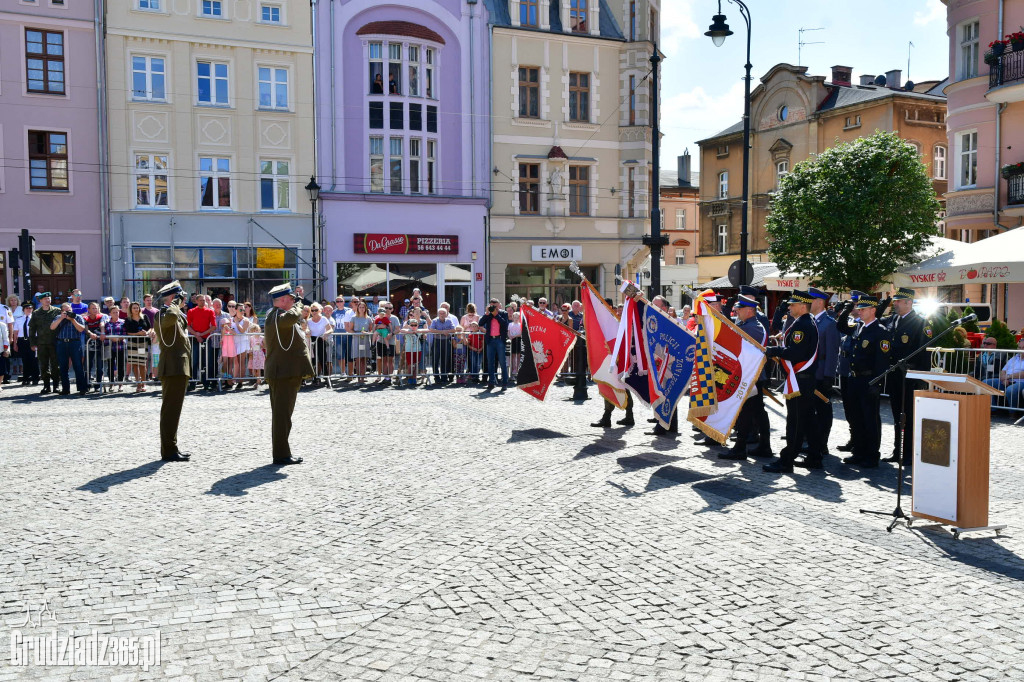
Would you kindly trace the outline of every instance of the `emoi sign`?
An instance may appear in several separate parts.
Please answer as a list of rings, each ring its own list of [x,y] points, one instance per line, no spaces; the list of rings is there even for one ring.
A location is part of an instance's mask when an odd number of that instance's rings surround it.
[[[438,235],[388,234],[355,233],[354,238],[354,253],[362,254],[458,254],[458,236]]]

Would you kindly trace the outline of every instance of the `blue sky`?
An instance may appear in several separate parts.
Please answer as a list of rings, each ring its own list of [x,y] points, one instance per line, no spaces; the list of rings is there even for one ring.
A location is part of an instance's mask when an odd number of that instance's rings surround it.
[[[907,80],[908,41],[915,43],[911,50],[910,79],[918,82],[946,77],[948,56],[944,5],[938,0],[745,0],[752,17],[752,89],[767,70],[779,62],[797,63],[798,28],[824,28],[804,34],[804,40],[824,43],[804,46],[801,63],[809,68],[808,74],[830,76],[832,64],[852,66],[855,83],[861,73],[880,74],[892,69],[903,69],[903,79]],[[662,65],[662,167],[674,170],[676,157],[688,147],[698,166],[696,141],[709,136],[740,120],[742,116],[746,29],[737,6],[726,0],[722,0],[722,11],[734,33],[718,48],[704,35],[718,6],[717,0],[662,0],[662,51],[666,57]]]

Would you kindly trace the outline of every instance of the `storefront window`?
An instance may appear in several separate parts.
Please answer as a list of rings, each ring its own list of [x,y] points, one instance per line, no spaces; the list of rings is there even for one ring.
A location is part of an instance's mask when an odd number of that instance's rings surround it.
[[[472,264],[400,263],[336,263],[337,293],[344,296],[385,296],[395,305],[396,310],[402,307],[406,298],[410,298],[414,289],[420,289],[423,296],[423,303],[432,316],[436,313],[438,302],[449,301],[452,310],[461,313],[472,296]],[[439,297],[438,286],[439,266],[445,280],[444,292]]]
[[[506,267],[506,298],[511,299],[513,295],[532,300],[536,303],[540,297],[547,298],[552,308],[579,298],[579,290],[580,278],[571,272],[568,266],[554,265],[511,265]],[[580,266],[580,269],[589,281],[598,283],[597,266]]]

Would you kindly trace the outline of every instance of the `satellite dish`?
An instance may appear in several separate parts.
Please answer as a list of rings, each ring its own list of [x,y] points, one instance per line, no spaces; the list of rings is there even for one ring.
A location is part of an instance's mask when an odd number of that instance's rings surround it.
[[[886,86],[886,77],[883,75],[879,75],[874,80],[873,84],[877,86]]]

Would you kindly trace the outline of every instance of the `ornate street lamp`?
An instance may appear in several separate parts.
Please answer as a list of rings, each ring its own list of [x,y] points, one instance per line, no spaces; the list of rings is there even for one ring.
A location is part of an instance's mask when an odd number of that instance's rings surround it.
[[[311,176],[310,181],[305,187],[309,197],[312,207],[312,231],[313,253],[312,263],[313,265],[313,300],[320,300],[323,298],[321,288],[321,280],[319,274],[319,250],[321,241],[318,235],[318,204],[321,187],[316,181],[315,176]]]

